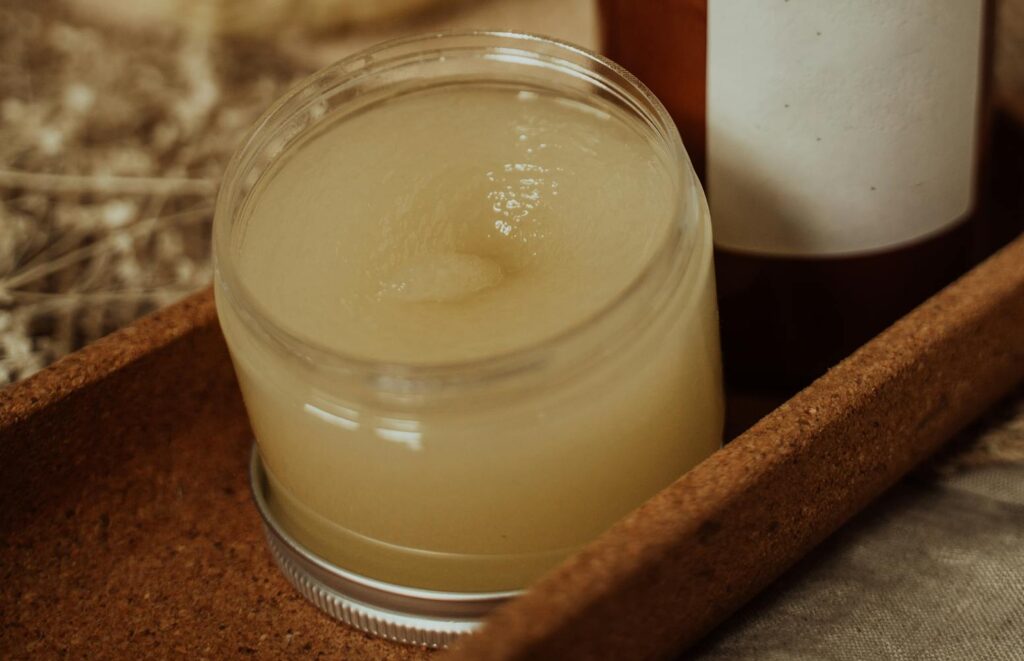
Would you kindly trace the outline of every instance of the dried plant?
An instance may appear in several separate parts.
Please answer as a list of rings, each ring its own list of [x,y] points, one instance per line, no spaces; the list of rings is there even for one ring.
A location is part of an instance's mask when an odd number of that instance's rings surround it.
[[[382,23],[456,5],[478,2],[482,0],[134,0],[127,2],[120,0],[65,0],[85,13],[113,16],[121,23],[140,24],[162,24],[175,23],[182,26],[219,33],[270,37],[280,34],[282,30],[295,30],[301,32],[334,32],[341,28],[368,23]]]
[[[214,38],[168,30],[137,36],[67,18],[62,4],[47,0],[0,1],[0,384],[24,377],[66,353],[209,282],[209,237],[213,200],[221,172],[244,130],[300,71],[271,48],[218,41]]]

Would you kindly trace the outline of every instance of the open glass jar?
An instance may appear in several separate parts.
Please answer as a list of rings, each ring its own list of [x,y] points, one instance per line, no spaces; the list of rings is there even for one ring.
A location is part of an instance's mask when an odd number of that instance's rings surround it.
[[[324,610],[365,630],[408,642],[439,645],[472,628],[489,606],[519,591],[721,446],[723,407],[710,229],[705,199],[676,131],[661,104],[633,77],[602,57],[563,43],[523,34],[476,32],[433,35],[387,43],[326,68],[296,87],[264,115],[228,167],[215,211],[214,242],[216,303],[254,431],[253,486],[276,558],[293,583]]]

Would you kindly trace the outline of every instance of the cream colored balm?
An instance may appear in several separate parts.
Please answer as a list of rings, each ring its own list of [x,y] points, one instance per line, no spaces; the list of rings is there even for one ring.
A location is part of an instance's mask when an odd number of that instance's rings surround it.
[[[640,110],[586,85],[562,83],[542,69],[500,60],[487,64],[501,71],[392,81],[342,102],[303,106],[294,112],[306,125],[261,143],[274,152],[223,194],[217,220],[217,303],[269,484],[269,506],[289,535],[323,559],[356,574],[395,585],[452,592],[488,592],[521,589],[720,447],[723,410],[710,240],[705,202],[676,136],[656,101],[638,91]]]

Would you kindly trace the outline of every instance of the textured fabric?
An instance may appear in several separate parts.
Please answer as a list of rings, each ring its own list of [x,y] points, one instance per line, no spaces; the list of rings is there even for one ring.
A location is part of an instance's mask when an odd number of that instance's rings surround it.
[[[968,436],[958,449],[909,477],[826,542],[746,608],[731,619],[688,656],[702,661],[733,660],[861,660],[866,659],[1000,661],[1024,660],[1024,461],[1013,461],[1024,446],[1024,392],[1019,394]]]

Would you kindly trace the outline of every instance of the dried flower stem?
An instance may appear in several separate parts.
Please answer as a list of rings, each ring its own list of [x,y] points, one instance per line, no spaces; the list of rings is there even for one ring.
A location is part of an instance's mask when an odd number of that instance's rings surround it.
[[[142,235],[151,231],[158,226],[164,224],[206,220],[211,212],[209,206],[203,208],[142,220],[116,234],[108,235],[97,241],[30,268],[18,272],[5,279],[0,279],[0,292],[8,292],[12,289],[59,271],[76,262],[95,257],[103,252],[115,249],[117,241],[122,240],[121,237]]]
[[[172,299],[192,293],[194,288],[175,288],[161,287],[157,289],[130,289],[93,292],[75,292],[59,293],[37,292],[17,292],[14,297],[20,307],[33,308],[36,313],[42,308],[56,309],[70,304],[77,308],[83,303],[94,304],[112,302],[124,302],[130,299],[149,299],[153,298]]]
[[[217,182],[209,179],[141,177],[130,177],[107,175],[79,175],[57,174],[8,170],[0,170],[0,188],[18,188],[49,193],[104,193],[128,195],[187,195],[210,196],[216,192]]]

